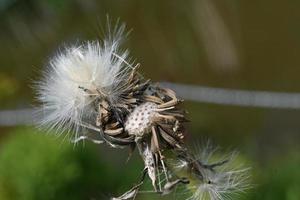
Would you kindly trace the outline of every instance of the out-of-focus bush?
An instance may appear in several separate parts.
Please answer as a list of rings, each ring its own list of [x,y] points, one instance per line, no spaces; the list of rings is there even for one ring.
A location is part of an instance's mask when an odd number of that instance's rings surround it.
[[[2,100],[6,100],[7,97],[11,97],[11,96],[15,95],[19,87],[18,82],[18,81],[10,77],[5,75],[0,72],[0,99]]]
[[[270,166],[262,169],[260,173],[256,174],[258,175],[256,183],[257,183],[252,190],[250,194],[247,199],[250,200],[300,200],[300,169],[299,171],[300,163],[300,156],[297,152],[292,155],[288,156],[282,160],[275,162]]]
[[[111,170],[100,161],[98,154],[89,147],[85,148],[76,148],[71,144],[40,133],[30,128],[20,128],[15,131],[5,140],[0,143],[0,200],[13,200],[20,199],[24,200],[77,199],[89,199],[93,198],[100,199],[104,192],[104,190],[108,191],[114,189],[114,187],[107,177],[112,174]]]

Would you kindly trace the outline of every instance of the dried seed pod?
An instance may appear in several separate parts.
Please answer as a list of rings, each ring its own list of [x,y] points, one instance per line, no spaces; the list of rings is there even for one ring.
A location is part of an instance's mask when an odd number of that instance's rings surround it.
[[[177,98],[175,92],[170,89],[161,87],[145,79],[137,72],[139,65],[134,66],[125,61],[128,57],[128,51],[120,51],[119,47],[123,39],[124,25],[114,29],[108,37],[101,42],[88,42],[82,45],[70,48],[50,61],[50,70],[46,71],[44,78],[38,85],[38,98],[43,104],[42,112],[45,116],[42,120],[42,124],[55,129],[67,130],[71,129],[75,130],[75,142],[83,140],[89,140],[97,144],[106,143],[115,148],[129,147],[132,152],[136,146],[145,164],[145,171],[151,180],[155,192],[162,194],[170,193],[179,183],[189,183],[186,179],[175,176],[165,161],[165,152],[172,149],[191,174],[196,175],[199,181],[204,181],[207,174],[212,175],[215,167],[226,164],[222,162],[208,165],[194,159],[187,151],[184,145],[185,130],[184,125],[186,121],[185,112],[180,105],[182,101]],[[143,182],[140,183],[116,199],[127,199],[134,198]]]

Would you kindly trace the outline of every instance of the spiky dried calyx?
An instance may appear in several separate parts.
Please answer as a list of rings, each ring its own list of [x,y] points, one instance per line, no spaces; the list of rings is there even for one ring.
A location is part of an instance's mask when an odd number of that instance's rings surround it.
[[[116,117],[118,113],[118,109],[120,110],[125,107],[114,107],[109,106],[109,102],[106,104],[100,103],[100,106],[107,108],[101,111],[105,114],[99,114],[98,119],[103,123],[97,123],[101,126],[104,127],[103,136],[106,142],[114,146],[122,146],[127,145],[131,147],[137,146],[142,157],[149,176],[156,191],[163,192],[160,185],[157,182],[162,174],[166,174],[164,179],[168,179],[168,169],[164,161],[163,151],[170,149],[182,149],[182,147],[184,132],[183,124],[186,120],[184,114],[184,110],[181,109],[179,105],[181,101],[177,100],[175,93],[171,90],[158,87],[147,82],[148,87],[142,91],[137,92],[139,95],[138,101],[133,101],[136,103],[130,111],[121,113],[125,120],[119,120]],[[131,95],[135,93],[123,93],[123,97],[126,99],[130,99],[129,95]]]
[[[122,98],[120,99],[120,103],[116,104],[104,99],[100,100],[98,106],[98,116],[96,121],[96,125],[101,128],[106,136],[104,140],[113,146],[125,146],[133,144],[137,138],[141,139],[149,133],[153,132],[157,133],[161,144],[159,148],[158,145],[151,145],[157,149],[164,148],[181,148],[180,144],[181,144],[184,137],[184,131],[183,124],[186,120],[184,115],[185,111],[179,106],[180,102],[173,91],[155,86],[148,81],[144,81],[137,74],[136,69],[133,70],[128,82],[127,90],[122,93]]]

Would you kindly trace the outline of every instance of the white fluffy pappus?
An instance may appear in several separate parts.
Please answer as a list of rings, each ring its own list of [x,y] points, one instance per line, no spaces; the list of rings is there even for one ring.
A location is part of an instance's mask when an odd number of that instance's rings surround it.
[[[248,182],[249,177],[248,172],[249,174],[249,169],[245,168],[246,169],[232,169],[224,167],[225,168],[214,171],[205,170],[204,174],[204,178],[205,182],[200,182],[192,188],[194,191],[192,195],[189,199],[194,200],[218,200],[233,199],[234,195],[242,193],[249,187]]]
[[[48,68],[44,71],[42,80],[37,83],[37,98],[42,104],[41,111],[43,116],[40,121],[40,124],[50,129],[54,129],[60,132],[72,130],[78,133],[78,131],[87,120],[90,123],[91,118],[95,117],[95,100],[101,96],[106,96],[112,102],[116,102],[125,86],[124,85],[131,70],[130,66],[126,61],[128,58],[128,51],[120,51],[120,43],[123,41],[124,24],[119,27],[115,27],[112,33],[105,39],[101,42],[96,41],[92,42],[87,42],[79,46],[75,46],[67,48],[63,52],[59,52],[55,57],[50,60]]]
[[[194,157],[195,161],[200,162],[202,166],[201,173],[203,177],[200,177],[196,174],[190,174],[191,182],[187,187],[185,194],[189,194],[186,200],[226,200],[232,199],[246,190],[251,188],[250,181],[250,168],[244,167],[241,160],[236,152],[230,153],[226,153],[214,147],[208,142],[206,145],[200,147],[198,146],[194,153]],[[174,167],[178,172],[182,171],[189,171],[188,166],[188,162],[180,159]]]

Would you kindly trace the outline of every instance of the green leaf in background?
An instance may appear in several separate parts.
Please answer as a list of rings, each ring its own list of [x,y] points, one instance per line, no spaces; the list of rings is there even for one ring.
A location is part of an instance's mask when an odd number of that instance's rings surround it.
[[[300,172],[299,168],[300,164],[300,155],[296,150],[295,152],[278,162],[274,162],[268,167],[260,169],[261,172],[257,174],[257,184],[252,190],[251,194],[245,199],[252,200],[300,200],[300,192],[299,188],[300,184]]]
[[[1,103],[1,99],[8,97],[13,97],[11,96],[15,95],[19,88],[18,81],[13,78],[1,73],[0,71],[0,101]]]
[[[6,140],[2,141],[0,148],[0,200],[13,200],[20,199],[24,200],[77,199],[88,199],[103,195],[103,191],[108,190],[113,190],[113,185],[108,180],[107,176],[114,173],[106,166],[100,162],[99,157],[94,149],[88,148],[76,148],[71,144],[40,133],[33,129],[29,128],[17,128]]]

